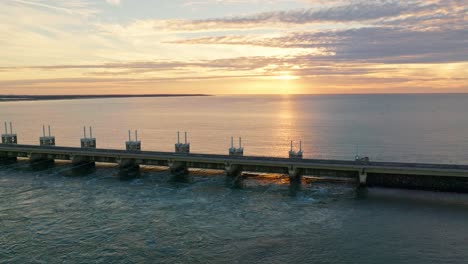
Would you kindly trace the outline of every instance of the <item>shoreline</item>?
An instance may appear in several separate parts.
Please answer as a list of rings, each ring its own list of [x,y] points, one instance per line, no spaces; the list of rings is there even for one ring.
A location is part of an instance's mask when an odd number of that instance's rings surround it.
[[[108,95],[0,95],[0,102],[32,101],[37,101],[60,100],[69,100],[92,99],[96,99],[119,98],[141,98],[164,97],[200,97],[211,96],[213,95],[201,94],[139,94],[135,95],[131,94],[110,94]]]

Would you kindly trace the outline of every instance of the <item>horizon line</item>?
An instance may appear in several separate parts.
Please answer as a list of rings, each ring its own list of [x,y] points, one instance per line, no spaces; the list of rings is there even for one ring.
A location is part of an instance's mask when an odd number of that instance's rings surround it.
[[[431,95],[454,94],[468,94],[468,92],[407,92],[409,93],[401,92],[393,93],[389,92],[385,92],[381,93],[377,92],[370,93],[289,93],[291,94],[285,93],[231,93],[221,94],[213,93],[215,94],[195,93],[151,93],[135,94],[117,93],[107,94],[103,93],[97,94],[0,94],[0,98],[4,98],[17,97],[24,98],[57,97],[134,97],[169,96],[219,96],[242,95],[250,95],[254,96],[259,95]]]

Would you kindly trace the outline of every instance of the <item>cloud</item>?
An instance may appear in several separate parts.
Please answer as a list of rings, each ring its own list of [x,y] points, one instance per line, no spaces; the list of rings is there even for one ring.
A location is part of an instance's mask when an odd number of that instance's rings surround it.
[[[107,3],[111,5],[115,5],[116,6],[121,4],[121,0],[106,0]]]
[[[175,40],[166,42],[166,43],[179,44],[224,45],[246,45],[267,47],[296,48],[328,47],[327,43],[330,44],[336,40],[334,37],[327,37],[323,36],[319,38],[317,33],[294,33],[285,36],[272,38],[264,38],[263,36],[241,35],[218,36]]]
[[[57,1],[52,4],[47,4],[42,1],[26,0],[10,0],[10,3],[27,6],[40,9],[44,9],[56,12],[64,13],[68,15],[78,15],[86,17],[96,14],[97,11],[88,3],[83,1],[77,0]]]
[[[274,30],[305,26],[313,24],[319,29],[324,29],[321,25],[327,24],[336,28],[345,28],[369,26],[384,26],[407,27],[423,29],[428,28],[440,28],[452,26],[456,23],[458,28],[465,27],[466,4],[459,0],[436,0],[424,1],[420,0],[406,1],[387,0],[369,1],[352,1],[335,1],[325,4],[313,4],[311,8],[274,11],[206,19],[187,20],[181,19],[150,19],[138,20],[125,24],[110,24],[102,23],[97,25],[100,31],[123,36],[139,36],[159,34],[171,32],[213,32],[233,30],[243,31],[261,29],[269,29]]]
[[[415,90],[444,92],[457,91],[467,91],[467,63],[437,65],[423,64],[384,64],[375,62],[330,60],[329,58],[319,58],[305,54],[301,56],[279,57],[265,57],[261,56],[195,61],[188,62],[184,61],[151,61],[93,64],[32,66],[27,68],[12,68],[4,67],[0,70],[29,73],[39,70],[49,73],[50,78],[41,78],[0,80],[0,85],[5,92],[40,90],[53,93],[54,89],[80,89],[80,91],[88,89],[90,93],[98,91],[112,92],[139,89],[147,92],[151,89],[159,87],[165,92],[173,91],[168,87],[184,89],[188,87],[196,88],[201,86],[205,87],[203,92],[207,92],[205,85],[212,85],[210,93],[217,91],[222,93],[224,87],[231,87],[231,92],[236,90],[238,86],[245,87],[249,82],[259,86],[271,87],[278,84],[277,76],[293,76],[297,78],[294,82],[307,86],[320,84],[320,91],[343,92],[353,88],[367,92],[376,92],[380,86],[383,91],[389,92],[391,87],[398,88],[402,93],[408,86]],[[76,77],[51,77],[60,76],[71,71]],[[246,91],[241,89],[237,92]],[[271,88],[270,93],[275,89]]]
[[[377,63],[353,62],[341,61],[332,61],[326,58],[318,58],[312,55],[300,55],[302,56],[278,57],[267,57],[261,56],[243,57],[185,62],[181,61],[155,62],[151,61],[143,62],[110,63],[96,64],[66,65],[51,65],[24,67],[16,67],[12,68],[6,67],[0,68],[0,70],[7,71],[15,71],[22,70],[29,71],[32,69],[48,71],[54,70],[58,71],[63,70],[85,70],[84,75],[107,76],[114,76],[137,75],[149,73],[155,73],[159,75],[151,80],[203,79],[218,78],[239,78],[243,76],[248,77],[268,77],[286,74],[298,76],[339,75],[363,75],[379,73],[393,73],[397,72],[398,66],[383,66]],[[109,79],[103,78],[96,78],[95,81],[104,81]],[[175,73],[176,77],[166,77]],[[75,78],[71,78],[70,81],[75,81]],[[32,80],[35,82],[40,82],[40,80]],[[138,78],[135,81],[142,79]]]
[[[13,0],[13,2],[32,6],[37,7],[45,8],[50,9],[57,11],[61,11],[65,12],[69,14],[72,14],[72,10],[70,9],[52,5],[45,4],[40,2],[29,1],[25,0]]]
[[[178,88],[192,85],[193,89],[204,89],[207,81],[222,87],[237,83],[243,92],[249,87],[244,83],[251,82],[250,87],[278,85],[278,76],[293,77],[289,82],[314,87],[322,86],[342,88],[363,86],[368,88],[374,84],[393,86],[457,87],[466,92],[468,49],[468,30],[466,26],[466,1],[451,0],[369,1],[341,0],[337,1],[303,0],[200,0],[187,5],[203,9],[203,3],[219,3],[215,18],[190,20],[186,19],[140,19],[133,17],[127,20],[109,19],[105,10],[86,17],[69,14],[91,14],[95,7],[104,7],[87,0],[53,1],[31,0],[11,0],[6,4],[7,10],[1,14],[0,32],[4,36],[0,53],[4,63],[0,69],[0,88],[10,91],[41,88],[57,91],[63,88],[99,87],[113,91],[114,87],[148,88],[157,83],[164,87],[183,82]],[[303,2],[305,8],[223,16],[227,13],[246,9],[226,7],[226,3],[240,5],[244,8],[250,3],[283,2]],[[128,22],[102,24],[102,21],[134,21]],[[173,5],[179,7],[188,1],[179,1]],[[283,3],[272,8],[281,8],[289,5]],[[253,8],[248,10],[272,10],[268,8]],[[110,1],[115,5],[121,1]],[[195,15],[207,15],[202,12]]]
[[[266,38],[247,36],[227,36],[207,37],[191,39],[184,39],[170,42],[180,44],[229,45],[245,45],[286,48],[313,48],[322,51],[316,56],[309,56],[316,59],[327,59],[338,61],[351,61],[355,60],[364,61],[370,61],[385,63],[411,63],[458,62],[468,60],[468,29],[454,30],[418,31],[405,29],[381,27],[375,27],[338,31],[318,32],[299,32],[273,38]]]
[[[371,2],[363,1],[361,2],[352,2],[351,4],[334,6],[326,8],[320,9],[313,8],[283,11],[266,12],[249,15],[236,16],[210,19],[204,19],[188,21],[180,20],[166,21],[166,27],[174,29],[191,31],[189,30],[214,30],[218,28],[227,29],[237,29],[249,27],[263,27],[281,24],[283,25],[334,22],[366,21],[400,16],[404,15],[431,12],[438,9],[440,5],[434,4],[426,4],[421,2],[381,1],[373,1]]]

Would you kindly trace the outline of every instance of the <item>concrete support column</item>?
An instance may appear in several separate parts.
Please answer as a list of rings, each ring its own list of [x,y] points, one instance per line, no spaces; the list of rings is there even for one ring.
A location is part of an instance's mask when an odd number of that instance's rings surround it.
[[[226,182],[229,187],[234,188],[239,188],[239,189],[244,187],[242,173],[243,169],[241,165],[231,164],[226,164],[225,168],[226,174]]]
[[[73,165],[88,164],[95,164],[94,160],[89,157],[84,156],[80,156],[76,155],[78,156],[74,156],[71,158],[72,162]]]
[[[77,174],[86,174],[92,172],[95,168],[95,162],[92,158],[84,156],[75,156],[71,157],[73,168],[72,166],[72,171]]]
[[[173,178],[175,181],[186,182],[189,180],[188,177],[189,173],[186,162],[183,161],[179,161],[169,160],[168,163],[170,171],[173,176]]]
[[[7,165],[12,164],[16,162],[17,162],[17,156],[13,157],[9,155],[5,152],[0,152],[0,165]]]
[[[140,168],[135,159],[122,159],[118,161],[119,167],[119,176],[121,180],[126,180],[135,178],[139,176]]]
[[[31,168],[34,170],[42,170],[47,169],[53,166],[54,162],[54,160],[53,158],[49,158],[47,154],[32,153],[28,155]]]
[[[367,171],[366,173],[365,169],[361,169],[363,170],[359,171],[359,185],[362,186],[366,186],[367,184]]]
[[[302,170],[294,167],[290,167],[288,170],[288,174],[291,181],[299,182],[300,184],[300,180],[302,179]]]
[[[292,167],[288,168],[288,172],[290,183],[289,189],[290,193],[290,195],[295,196],[297,192],[301,190],[302,175],[303,173],[301,169],[294,167],[290,166]]]

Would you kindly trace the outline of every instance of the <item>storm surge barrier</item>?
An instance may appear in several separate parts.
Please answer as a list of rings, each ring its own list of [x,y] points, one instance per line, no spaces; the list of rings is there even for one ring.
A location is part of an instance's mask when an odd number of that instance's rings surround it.
[[[31,165],[44,164],[51,167],[55,160],[67,160],[72,162],[74,168],[93,168],[97,162],[118,164],[122,178],[129,178],[138,177],[140,165],[161,166],[167,166],[175,179],[184,180],[189,173],[189,168],[221,170],[225,171],[227,183],[232,187],[241,188],[246,174],[259,173],[275,173],[289,175],[290,189],[295,190],[300,189],[303,176],[310,176],[320,178],[354,179],[359,187],[374,186],[461,192],[468,192],[468,165],[408,163],[396,162],[375,162],[365,158],[361,158],[354,160],[341,160],[309,159],[303,158],[302,141],[298,150],[294,150],[292,142],[288,158],[265,157],[244,155],[244,148],[239,137],[239,147],[234,146],[234,141],[231,137],[231,146],[228,150],[226,155],[191,153],[187,133],[184,133],[184,141],[180,141],[180,133],[177,133],[177,142],[174,146],[174,152],[162,152],[141,150],[141,142],[138,138],[138,132],[129,133],[129,139],[125,142],[126,150],[96,148],[96,139],[92,133],[92,128],[84,129],[83,138],[80,139],[80,147],[64,147],[55,145],[55,137],[51,135],[50,126],[46,135],[44,126],[42,136],[39,141],[41,145],[30,145],[18,144],[18,137],[11,126],[5,125],[5,132],[2,136],[2,144],[0,144],[0,164],[10,164],[16,162],[18,158],[29,158]]]

